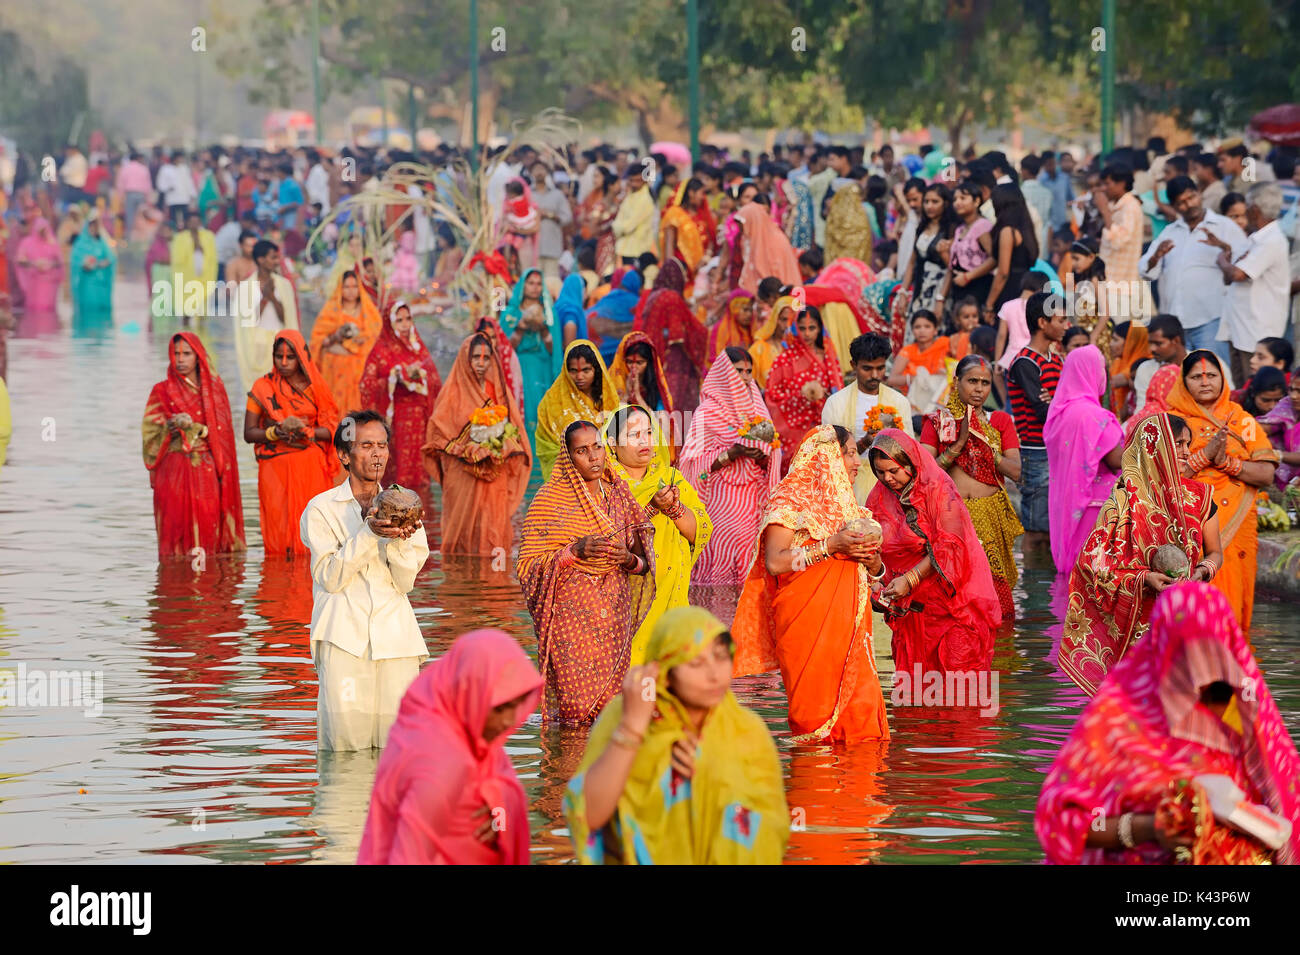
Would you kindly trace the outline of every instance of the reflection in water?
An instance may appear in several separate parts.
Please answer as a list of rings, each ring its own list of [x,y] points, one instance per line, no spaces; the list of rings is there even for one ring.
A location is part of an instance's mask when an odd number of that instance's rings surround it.
[[[315,748],[316,679],[307,644],[312,595],[307,561],[264,560],[257,525],[256,465],[247,446],[240,444],[240,474],[250,550],[245,557],[210,557],[200,571],[184,560],[158,564],[149,484],[140,460],[140,417],[150,386],[164,374],[170,325],[139,331],[148,310],[142,286],[122,285],[117,329],[101,337],[12,340],[9,386],[16,432],[0,482],[0,533],[5,553],[0,668],[63,668],[104,674],[103,716],[59,707],[0,709],[0,862],[158,861],[351,862],[360,841],[377,754],[328,754],[318,760]],[[1045,772],[1085,700],[1049,661],[1060,625],[1048,598],[1061,598],[1052,570],[1025,570],[1017,591],[1018,619],[998,636],[999,713],[984,718],[970,711],[892,707],[890,741],[849,750],[790,744],[778,675],[737,679],[737,697],[761,715],[778,740],[794,823],[788,858],[795,863],[940,861],[973,863],[1040,860],[1031,814]],[[535,653],[535,640],[513,570],[514,554],[455,558],[438,555],[440,490],[427,495],[431,556],[410,597],[433,657],[443,653],[457,634],[479,627],[501,627]],[[586,733],[569,727],[541,730],[534,717],[513,735],[507,747],[532,802],[534,859],[545,864],[573,858],[560,806],[565,785],[583,755]],[[1275,696],[1294,734],[1300,702],[1299,624],[1281,603],[1260,604],[1252,634]],[[228,325],[212,320],[199,328],[238,408],[242,407]],[[876,657],[889,697],[889,642],[877,620]],[[458,343],[424,337],[447,359]],[[57,425],[56,440],[41,440],[47,418]]]

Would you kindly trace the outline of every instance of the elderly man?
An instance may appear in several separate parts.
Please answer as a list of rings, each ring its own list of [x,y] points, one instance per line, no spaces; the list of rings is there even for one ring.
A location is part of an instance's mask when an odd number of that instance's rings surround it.
[[[1217,262],[1218,246],[1204,241],[1210,234],[1227,244],[1235,255],[1245,254],[1247,237],[1231,219],[1204,207],[1203,196],[1189,176],[1176,176],[1165,185],[1168,201],[1178,215],[1151,245],[1140,261],[1139,270],[1142,278],[1157,283],[1162,311],[1179,317],[1188,350],[1211,349],[1230,365],[1231,356],[1226,343],[1218,340],[1227,289]]]
[[[1218,337],[1230,343],[1232,368],[1235,381],[1244,382],[1250,375],[1250,359],[1257,341],[1266,337],[1283,337],[1285,333],[1291,282],[1288,258],[1288,243],[1277,221],[1282,209],[1282,191],[1275,181],[1254,184],[1246,194],[1249,238],[1244,256],[1235,256],[1231,247],[1216,236],[1207,236],[1204,240],[1220,248],[1217,264],[1229,289],[1225,300],[1223,320]]]
[[[382,415],[370,410],[350,412],[341,420],[334,437],[334,447],[349,479],[313,498],[304,510],[300,524],[301,539],[310,548],[313,606],[310,634],[312,657],[318,672],[318,750],[345,751],[383,747],[402,697],[429,653],[407,595],[430,552],[422,523],[402,528],[375,517],[374,510],[389,452],[389,427]]]

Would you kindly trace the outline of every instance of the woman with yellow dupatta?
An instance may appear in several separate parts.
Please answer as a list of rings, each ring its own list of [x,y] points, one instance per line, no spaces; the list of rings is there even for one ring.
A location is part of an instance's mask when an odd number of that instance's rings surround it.
[[[665,263],[674,257],[687,267],[689,276],[693,276],[701,263],[712,250],[716,231],[716,224],[704,192],[704,185],[699,179],[691,178],[678,187],[669,206],[664,209],[659,226],[660,261]]]
[[[538,404],[534,446],[543,480],[548,480],[562,449],[562,434],[571,423],[582,420],[593,422],[600,428],[620,403],[612,375],[607,369],[596,346],[589,340],[577,339],[566,348],[563,369]]]
[[[762,325],[755,331],[753,344],[748,347],[753,363],[753,378],[761,388],[766,388],[768,376],[776,358],[780,356],[784,349],[783,339],[786,331],[790,329],[795,317],[794,299],[786,295],[776,301]]]
[[[820,425],[805,435],[789,472],[773,493],[764,516],[753,562],[737,609],[732,631],[737,644],[735,676],[780,670],[787,693],[790,730],[794,742],[854,742],[889,738],[884,700],[874,660],[870,587],[884,576],[879,537],[872,539],[851,522],[872,518],[871,512],[857,504],[852,485],[861,464],[851,433],[837,426]]]
[[[739,704],[730,689],[733,645],[724,625],[701,607],[670,609],[655,626],[647,652],[649,664],[629,669],[620,694],[605,707],[591,734],[582,764],[566,789],[564,808],[578,860],[583,864],[780,864],[789,838],[789,816],[777,751],[762,719]],[[654,680],[655,694],[644,693],[645,680]]]
[[[634,499],[627,484],[610,470],[606,449],[595,424],[578,420],[564,430],[555,470],[533,499],[524,521],[516,571],[532,618],[538,645],[538,667],[547,684],[542,703],[542,720],[588,725],[624,682],[632,638],[654,599],[654,559],[653,528]],[[631,577],[646,577],[640,586],[632,588]]]
[[[644,662],[646,649],[655,623],[670,608],[687,606],[691,573],[697,559],[712,534],[712,523],[695,489],[669,461],[669,450],[647,409],[637,405],[623,405],[614,415],[606,431],[606,440],[612,453],[611,466],[615,473],[626,480],[638,505],[644,508],[645,519],[653,523],[656,574],[654,580],[655,596],[649,612],[633,639],[630,665],[637,666]]]
[[[1249,632],[1255,590],[1258,537],[1256,518],[1256,492],[1271,483],[1280,457],[1253,417],[1231,399],[1220,358],[1208,350],[1196,350],[1187,355],[1181,365],[1181,375],[1167,397],[1168,413],[1182,417],[1191,430],[1193,439],[1184,475],[1211,485],[1219,522],[1224,563],[1211,582],[1225,594],[1238,615],[1243,632]]]
[[[360,382],[368,354],[384,327],[378,309],[361,286],[359,278],[354,271],[346,271],[342,276],[313,324],[309,350],[330,390],[336,405],[342,411],[361,410]]]

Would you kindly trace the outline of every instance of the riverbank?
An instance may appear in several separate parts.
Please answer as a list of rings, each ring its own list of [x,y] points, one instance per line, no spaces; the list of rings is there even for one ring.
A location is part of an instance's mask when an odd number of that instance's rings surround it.
[[[1286,532],[1268,532],[1260,534],[1257,573],[1257,587],[1261,591],[1284,597],[1300,597],[1300,529]]]

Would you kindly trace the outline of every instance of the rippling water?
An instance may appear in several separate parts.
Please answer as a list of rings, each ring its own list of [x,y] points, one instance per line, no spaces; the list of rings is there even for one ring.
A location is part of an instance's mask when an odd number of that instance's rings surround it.
[[[307,648],[311,595],[306,563],[264,562],[257,524],[256,467],[250,450],[240,442],[242,489],[250,550],[241,559],[211,559],[200,573],[184,561],[158,565],[151,494],[140,456],[140,419],[150,386],[165,375],[168,326],[148,331],[143,286],[122,285],[116,327],[96,338],[11,339],[9,381],[16,432],[0,477],[0,667],[101,671],[105,704],[99,717],[71,707],[0,708],[0,862],[351,862],[359,845],[377,753],[317,756],[315,749],[315,675]],[[969,712],[893,709],[890,742],[843,751],[787,744],[783,693],[776,675],[736,681],[740,698],[763,715],[777,738],[796,822],[787,859],[792,862],[1021,862],[1041,859],[1031,822],[1042,776],[1077,715],[1082,695],[1053,675],[1049,570],[1027,570],[1017,590],[1020,618],[998,643],[1001,711],[988,719]],[[501,626],[534,651],[532,628],[512,572],[475,559],[443,560],[434,555],[410,596],[433,656],[440,655],[457,633],[477,626]],[[582,756],[583,734],[572,730],[543,731],[532,722],[510,740],[509,750],[533,802],[534,856],[539,862],[564,862],[572,856],[559,806],[564,784]],[[1280,603],[1261,603],[1251,638],[1294,737],[1300,730],[1300,622]],[[215,323],[203,332],[228,383],[238,381],[228,328]],[[438,548],[436,491],[428,535]],[[881,670],[890,671],[887,646],[876,647]]]

